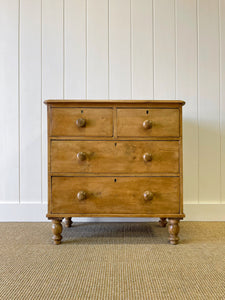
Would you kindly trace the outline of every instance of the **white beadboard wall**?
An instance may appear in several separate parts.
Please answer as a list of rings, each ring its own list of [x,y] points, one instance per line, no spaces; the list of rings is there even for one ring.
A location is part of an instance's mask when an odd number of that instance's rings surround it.
[[[44,221],[47,208],[47,131],[46,108],[42,101],[50,98],[59,99],[182,99],[186,101],[183,117],[184,141],[184,209],[187,216],[185,220],[225,220],[225,0],[6,0],[0,0],[0,95],[1,99],[0,124],[0,221]]]

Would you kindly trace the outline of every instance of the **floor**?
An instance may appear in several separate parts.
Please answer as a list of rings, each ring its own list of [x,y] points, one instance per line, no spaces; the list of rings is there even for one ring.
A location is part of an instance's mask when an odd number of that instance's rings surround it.
[[[0,299],[36,299],[113,299],[117,300],[128,299],[205,299],[225,299],[225,222],[181,222],[180,243],[175,246],[168,244],[168,237],[167,228],[160,228],[157,223],[74,223],[71,228],[63,228],[63,244],[56,246],[52,245],[51,238],[51,223],[0,223],[1,232],[0,249]]]

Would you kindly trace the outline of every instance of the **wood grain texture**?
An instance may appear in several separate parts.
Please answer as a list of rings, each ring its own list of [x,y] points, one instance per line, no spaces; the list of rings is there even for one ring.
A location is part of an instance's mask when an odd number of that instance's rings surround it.
[[[61,213],[57,214],[59,213],[52,214],[54,213],[50,213],[46,214],[46,216],[48,219],[57,218],[55,217],[65,218],[69,216],[72,217],[77,218],[81,217],[88,218],[97,218],[95,217],[104,218],[110,218],[109,221],[110,223],[112,217],[115,218],[162,218],[176,218],[183,219],[185,216],[185,214],[179,214],[181,213],[175,214],[159,214],[149,213],[145,214],[141,213],[142,214],[137,213],[131,214],[133,215],[127,214],[118,214],[118,213],[111,215],[113,214],[98,214],[96,217],[96,214],[91,214],[93,213],[87,214],[76,213],[70,214],[72,213],[67,214]],[[88,219],[85,220],[89,221]]]
[[[96,105],[96,103],[104,105],[108,105],[108,103],[117,104],[117,105],[121,104],[123,107],[126,103],[125,107],[126,106],[130,104],[134,105],[141,104],[139,105],[145,104],[150,106],[154,106],[159,107],[162,105],[165,109],[166,108],[168,103],[168,107],[173,107],[171,106],[176,105],[178,107],[185,104],[185,101],[181,100],[156,100],[158,101],[152,100],[133,100],[127,99],[125,103],[124,100],[118,99],[97,100],[95,99],[91,100],[89,99],[85,99],[85,101],[80,99],[47,99],[43,102],[46,104],[50,104],[59,105],[61,104],[66,105],[72,104],[70,105],[78,104],[78,103],[83,106],[85,106],[88,104],[86,103]]]
[[[49,153],[49,189],[48,218],[66,218],[67,227],[71,225],[70,218],[74,216],[95,216],[128,217],[149,216],[160,217],[162,226],[166,225],[165,218],[183,219],[183,210],[182,141],[182,101],[154,101],[147,101],[140,103],[137,109],[137,102],[123,101],[105,101],[100,104],[99,100],[92,102],[69,101],[65,100],[58,103],[49,100],[45,102],[48,106],[48,131],[49,137],[48,141]],[[159,138],[151,140],[151,134],[144,138],[140,132],[136,138],[136,132],[140,131],[139,120],[142,126],[142,131],[151,131]],[[176,226],[171,223],[170,236],[170,243],[175,245],[178,241],[175,231]],[[129,140],[118,140],[118,136],[125,127],[125,135],[130,136]],[[55,243],[61,242],[58,233],[59,223],[54,238]],[[103,134],[103,138],[93,139],[92,134],[96,137]],[[160,136],[167,137],[167,140],[160,140]],[[103,131],[111,132],[111,137]],[[177,140],[169,140],[174,138],[173,133]]]
[[[118,109],[117,114],[118,118],[117,123],[118,129],[118,136],[122,137],[125,136],[149,137],[154,136],[166,136],[171,137],[169,136],[175,137],[174,136],[178,137],[180,134],[179,129],[180,131],[179,122],[179,109],[150,109]],[[143,122],[146,120],[150,120],[152,124],[152,128],[146,130],[143,126]]]
[[[175,245],[178,243],[179,239],[178,234],[180,229],[179,226],[179,219],[177,219],[169,218],[168,221],[169,240],[170,244]]]
[[[179,178],[146,178],[108,177],[52,177],[52,213],[76,213],[113,214],[118,212],[122,214],[147,213],[179,213]],[[153,199],[149,201],[145,201],[143,195],[145,191],[151,191],[154,195]],[[77,194],[80,191],[85,191],[87,195],[87,199],[83,200],[77,200]]]
[[[53,235],[52,239],[54,244],[57,245],[59,245],[61,243],[62,235],[61,236],[62,230],[62,226],[61,221],[62,223],[62,218],[56,218],[52,219],[52,229]]]
[[[179,174],[179,142],[173,141],[154,141],[152,142],[146,141],[67,141],[51,141],[51,172],[101,173],[150,173],[175,173]],[[147,153],[151,154],[151,161],[144,161],[143,156]],[[83,153],[84,155],[84,160],[79,159],[77,155]]]
[[[182,107],[179,108],[180,114],[179,112],[180,124],[180,132],[181,138],[179,142],[179,150],[180,162],[179,166],[180,172],[180,213],[183,214],[183,125],[183,120]]]
[[[113,110],[110,108],[107,109],[101,108],[92,109],[88,108],[70,108],[72,109],[64,108],[53,108],[51,112],[51,122],[50,131],[52,136],[113,136]],[[81,118],[85,120],[85,126],[81,127],[77,125],[76,121]]]
[[[0,64],[1,68],[0,75],[0,92],[1,98],[0,121],[0,165],[2,177],[0,181],[0,203],[19,203],[20,199],[19,190],[19,136],[20,132],[19,125],[19,78],[18,74],[19,68],[19,57],[18,46],[19,39],[18,35],[19,29],[19,4],[17,0],[11,0],[7,1],[0,1]]]
[[[220,115],[219,111],[220,107],[219,92],[219,34],[218,30],[219,24],[218,5],[218,1],[208,0],[199,0],[199,84],[199,164],[199,203],[220,203],[220,123],[219,119]]]
[[[220,0],[220,54],[220,126],[221,154],[221,163],[220,161],[221,171],[220,179],[221,187],[221,202],[225,204],[225,184],[224,186],[225,178],[225,2],[224,0]]]
[[[40,203],[42,198],[41,191],[41,181],[42,173],[41,163],[40,163],[42,154],[41,125],[41,113],[42,109],[41,92],[41,9],[41,0],[29,1],[31,0],[21,0],[20,3],[20,84],[20,199],[21,203]]]

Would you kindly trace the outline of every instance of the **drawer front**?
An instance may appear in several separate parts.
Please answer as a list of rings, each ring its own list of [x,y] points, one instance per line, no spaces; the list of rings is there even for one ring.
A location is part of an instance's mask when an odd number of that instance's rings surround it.
[[[179,213],[179,177],[115,177],[117,178],[109,177],[52,177],[52,200],[51,207],[52,213],[91,214],[140,214],[169,213],[174,214]]]
[[[100,173],[179,173],[179,141],[94,141],[58,141],[51,141],[51,172]]]
[[[85,137],[90,136],[100,136],[111,137],[113,134],[113,110],[110,108],[52,108],[51,115],[50,136],[83,136]]]
[[[132,136],[137,137],[179,137],[179,109],[144,109],[117,109],[117,133],[119,137],[128,137]]]

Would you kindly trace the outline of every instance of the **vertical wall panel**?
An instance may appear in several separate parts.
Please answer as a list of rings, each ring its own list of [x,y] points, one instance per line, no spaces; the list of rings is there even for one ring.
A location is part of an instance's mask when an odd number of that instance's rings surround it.
[[[21,203],[28,202],[41,202],[41,118],[41,50],[41,0],[20,0],[20,199]]]
[[[0,121],[0,162],[1,176],[0,183],[0,202],[4,202],[8,203],[13,202],[19,202],[19,131],[18,108],[18,26],[19,20],[18,13],[19,9],[17,0],[0,0],[0,81],[0,92],[1,98]]]
[[[186,104],[183,110],[183,131],[184,139],[183,143],[184,147],[184,199],[186,203],[198,203],[198,114],[197,83],[198,85],[197,76],[197,13],[196,0],[180,0],[176,2],[177,22],[177,74],[176,95],[177,99],[185,99]]]
[[[112,99],[131,99],[131,68],[130,64],[131,60],[130,49],[130,0],[109,0],[110,5],[109,6],[109,97]]]
[[[175,41],[175,7],[174,0],[154,0],[154,99],[175,99],[175,61],[176,54]]]
[[[108,99],[108,1],[102,0],[88,0],[87,5],[87,66],[87,99]]]
[[[65,26],[64,30],[65,38],[64,40],[65,44],[64,46],[65,48],[65,98],[70,99],[81,99],[86,98],[86,0],[65,0],[65,4],[64,13],[65,18],[64,22]]]
[[[46,0],[42,2],[42,94],[43,100],[48,99],[63,99],[63,1],[59,0]],[[42,108],[42,198],[45,203],[47,200],[47,110],[45,105],[43,103]]]
[[[222,202],[225,203],[225,150],[225,0],[220,0],[220,38],[221,36],[220,45],[220,55],[221,59],[220,64],[221,62],[220,69],[220,97],[221,95],[220,102],[220,120],[221,146],[221,176],[220,180],[221,184],[221,190]]]
[[[131,41],[132,65],[132,95],[133,99],[153,99],[153,25],[153,18],[152,1],[146,0],[131,0],[131,22],[132,26]]]
[[[219,95],[219,26],[218,1],[210,0],[199,0],[199,54],[198,58],[199,64],[199,199],[200,203],[218,203],[220,200],[220,137],[219,102],[220,102]]]

